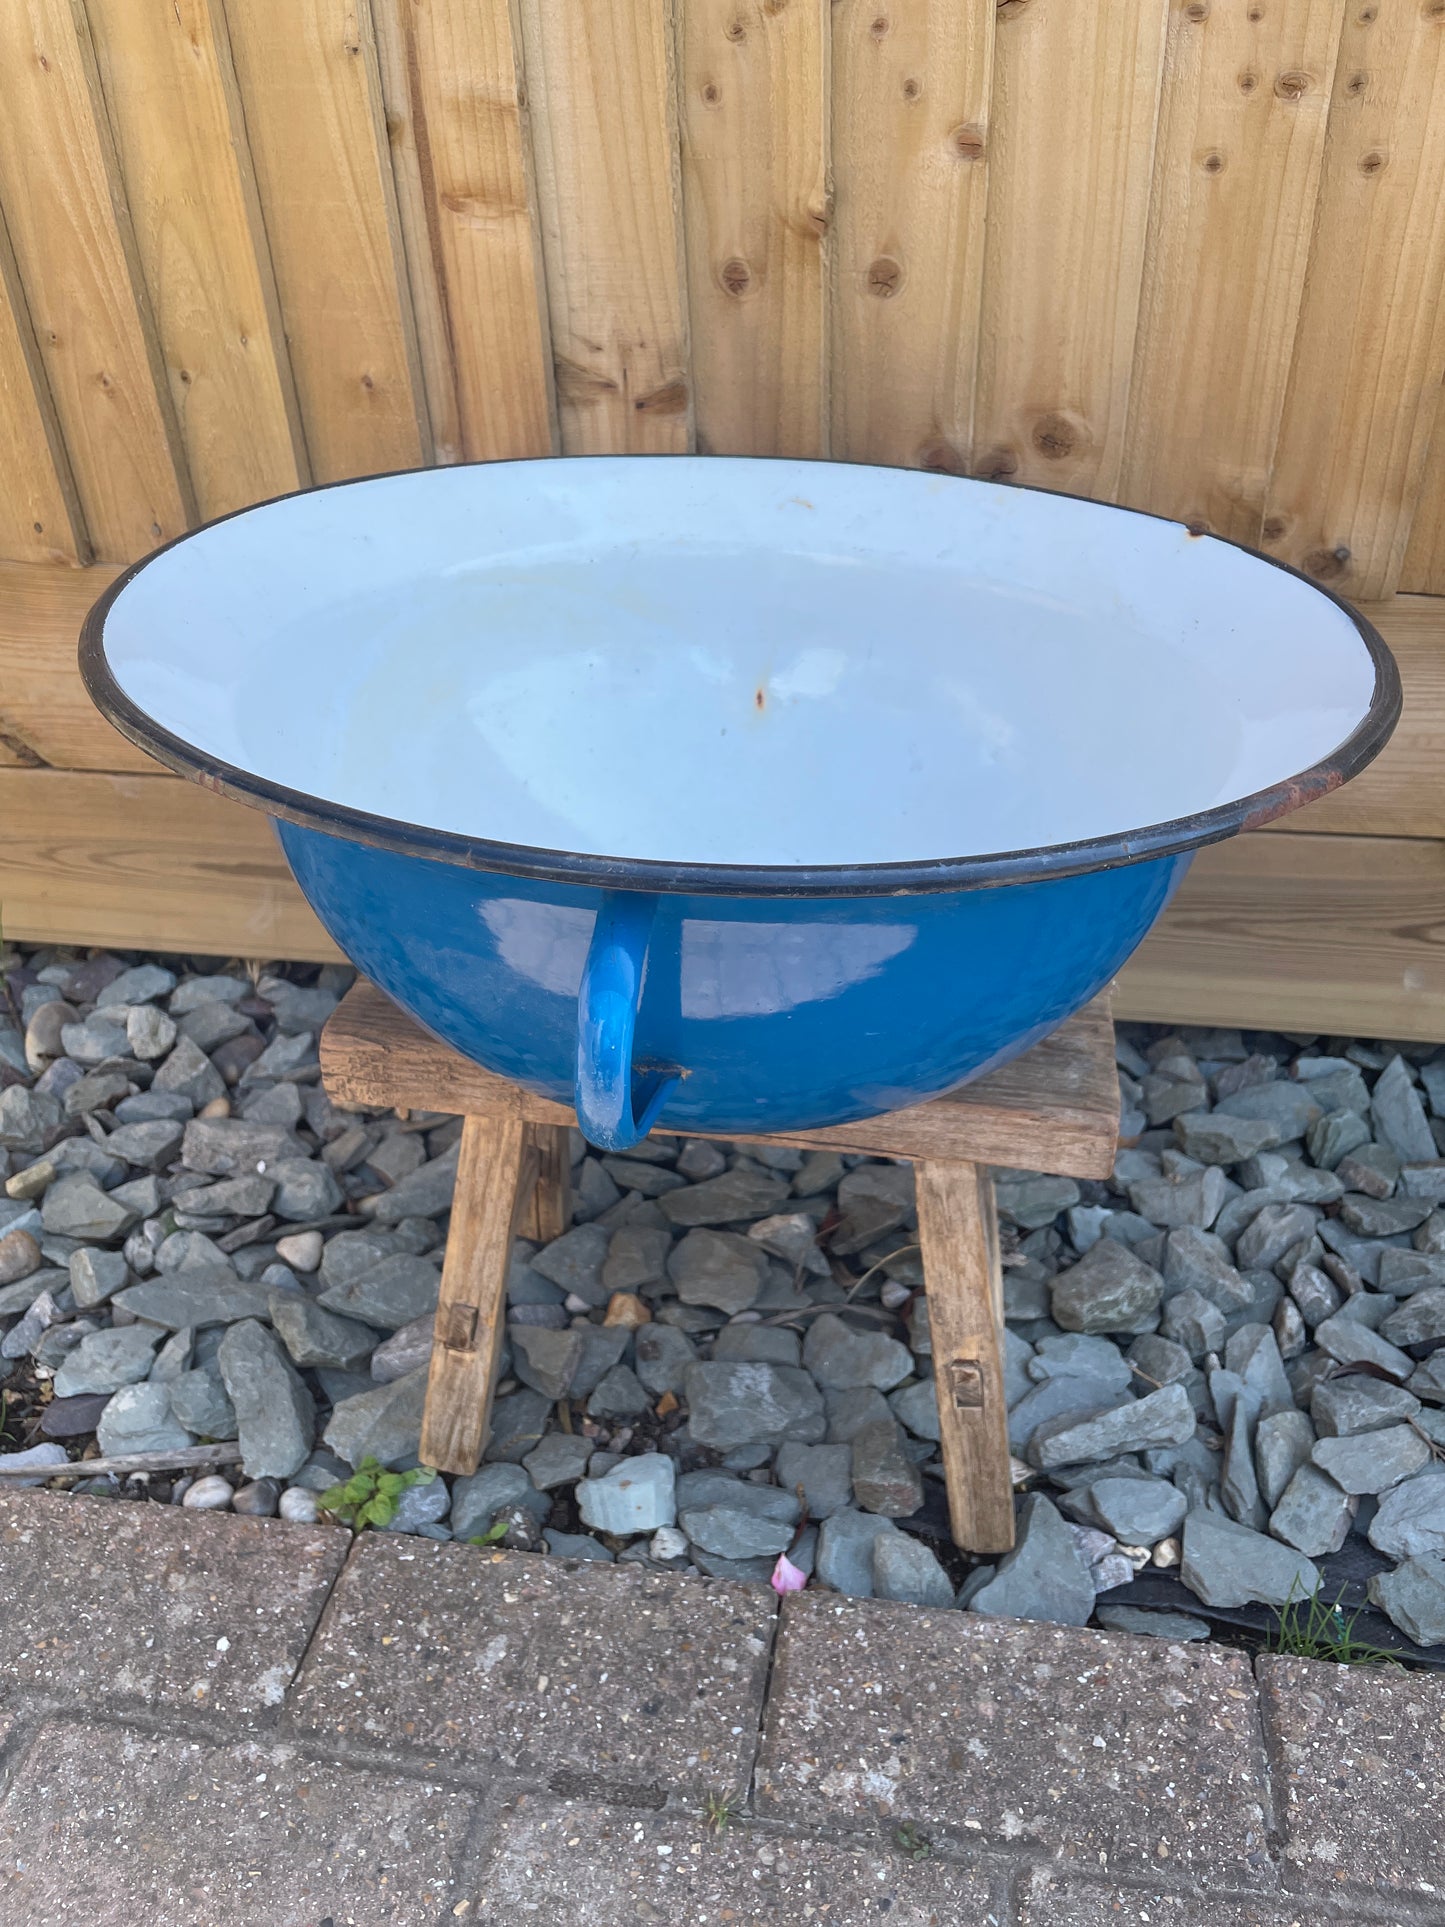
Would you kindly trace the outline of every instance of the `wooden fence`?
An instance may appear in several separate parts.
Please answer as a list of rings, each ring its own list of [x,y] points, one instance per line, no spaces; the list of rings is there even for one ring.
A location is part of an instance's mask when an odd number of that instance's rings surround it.
[[[1406,728],[1372,776],[1277,830],[1207,854],[1125,984],[1140,1014],[1445,1035],[1445,602],[1445,489],[1445,418],[1434,435],[1445,345],[1445,0],[511,0],[0,0],[0,891],[7,934],[243,952],[328,953],[259,820],[157,773],[88,712],[72,668],[77,618],[116,566],[201,519],[310,483],[422,464],[556,451],[773,452],[904,463],[1041,484],[1170,513],[1280,555],[1382,614],[1406,668]]]

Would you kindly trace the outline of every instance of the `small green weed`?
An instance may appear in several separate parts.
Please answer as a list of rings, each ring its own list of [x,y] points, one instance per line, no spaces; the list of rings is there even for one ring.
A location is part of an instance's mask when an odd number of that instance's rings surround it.
[[[913,1859],[925,1859],[931,1856],[934,1850],[932,1841],[913,1821],[906,1819],[899,1823],[894,1836],[895,1845],[900,1852]]]
[[[479,1547],[485,1547],[497,1544],[503,1540],[509,1528],[508,1523],[505,1519],[496,1519],[484,1533],[469,1537],[464,1543]]]
[[[361,1461],[350,1479],[323,1492],[317,1499],[318,1508],[334,1513],[357,1532],[369,1527],[384,1528],[394,1519],[403,1491],[411,1487],[431,1482],[437,1476],[434,1468],[421,1466],[406,1472],[389,1472],[373,1457],[368,1456]]]
[[[1278,1627],[1266,1642],[1265,1651],[1272,1654],[1314,1659],[1349,1665],[1398,1666],[1399,1662],[1390,1653],[1355,1639],[1354,1629],[1362,1608],[1347,1616],[1338,1599],[1328,1605],[1316,1594],[1307,1598],[1289,1598],[1280,1610]]]
[[[713,1834],[722,1835],[738,1813],[737,1805],[729,1794],[705,1793],[702,1818],[705,1826]]]

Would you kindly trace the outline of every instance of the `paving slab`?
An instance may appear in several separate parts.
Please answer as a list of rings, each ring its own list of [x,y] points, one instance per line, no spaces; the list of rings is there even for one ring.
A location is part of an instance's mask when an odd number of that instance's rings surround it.
[[[523,1797],[513,1803],[500,1822],[498,1845],[468,1919],[494,1927],[533,1920],[547,1927],[677,1927],[763,1927],[763,1923],[826,1923],[826,1927],[936,1927],[1003,1927],[1008,1919],[1003,1879],[932,1858],[911,1858],[887,1849],[792,1837],[733,1822],[720,1835],[710,1831],[699,1813],[626,1813],[606,1806]]]
[[[1228,1866],[1239,1889],[1274,1884],[1267,1839],[1268,1794],[1254,1683],[1245,1657],[1211,1645],[1183,1644],[804,1593],[785,1605],[756,1784],[759,1811],[794,1823],[864,1825],[910,1819],[966,1843],[1034,1846],[1098,1869],[1156,1868],[1164,1861],[1178,1874]]]
[[[1445,1680],[1420,1672],[1269,1657],[1257,1661],[1267,1732],[1276,1767],[1275,1782],[1280,1826],[1290,1867],[1307,1890],[1329,1892],[1353,1885],[1388,1894],[1418,1894],[1445,1910]]]
[[[431,1927],[456,1904],[454,1868],[470,1834],[473,1798],[424,1782],[317,1764],[289,1748],[246,1741],[224,1747],[90,1723],[57,1722],[39,1729],[0,1806],[0,1922],[74,1927],[315,1927],[322,1921]]]
[[[350,1538],[341,1530],[194,1512],[184,1509],[34,1491],[0,1495],[0,1684],[29,1688],[55,1699],[121,1711],[137,1708],[219,1712],[263,1719],[275,1716],[346,1554]]]
[[[1348,1915],[1322,1915],[1313,1902],[1306,1911],[1299,1904],[1261,1898],[1225,1898],[1212,1890],[1204,1896],[1164,1894],[1147,1888],[1123,1889],[1035,1868],[1019,1883],[1018,1927],[1326,1927],[1326,1921],[1346,1921]]]
[[[590,1562],[578,1563],[380,1534],[361,1540],[332,1597],[287,1709],[291,1730],[437,1758],[451,1770],[499,1768],[547,1778],[558,1792],[606,1796],[618,1787],[735,1791],[746,1786],[755,1750],[775,1620],[773,1596],[757,1588]]]

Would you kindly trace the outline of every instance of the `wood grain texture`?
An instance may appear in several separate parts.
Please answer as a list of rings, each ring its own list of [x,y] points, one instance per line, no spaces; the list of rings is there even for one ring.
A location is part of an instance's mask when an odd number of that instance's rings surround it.
[[[985,223],[993,162],[990,104],[995,8],[992,0],[838,0],[833,11],[833,168],[835,180],[832,419],[832,452],[843,458],[966,472],[972,440],[985,250]]]
[[[0,217],[0,558],[35,564],[77,564],[88,560],[89,544],[79,500],[5,224]]]
[[[1314,238],[1263,530],[1271,551],[1356,599],[1388,596],[1398,585],[1445,365],[1445,138],[1445,11],[1430,0],[1372,0],[1347,7],[1328,125]]]
[[[1015,1541],[1015,1520],[1009,1459],[1008,1422],[1000,1347],[1003,1324],[1002,1282],[992,1175],[977,1165],[940,1159],[921,1161],[915,1168],[920,1241],[937,1391],[940,1439],[954,1543],[973,1552],[994,1554],[1010,1551]]]
[[[116,732],[96,711],[81,682],[76,657],[79,628],[90,606],[119,571],[112,565],[70,569],[0,562],[0,727],[26,743],[42,762],[65,769],[156,772],[157,766]]]
[[[365,0],[227,0],[227,21],[312,474],[319,483],[419,466],[431,456],[415,327],[405,289],[405,267],[371,15]]]
[[[374,0],[409,273],[438,460],[499,459],[545,454],[553,447],[552,402],[545,292],[529,182],[518,67],[517,24],[506,0]]]
[[[572,1206],[570,1163],[570,1134],[564,1126],[527,1125],[529,1141],[537,1157],[537,1178],[518,1224],[519,1235],[545,1245],[562,1236],[572,1224]]]
[[[1087,1176],[1105,1176],[1112,1169],[1119,1110],[1108,995],[1099,998],[1024,1056],[946,1098],[856,1123],[808,1132],[769,1134],[766,1141],[904,1157],[953,1157]],[[532,1124],[575,1125],[572,1107],[538,1097],[476,1065],[426,1033],[373,986],[361,983],[350,992],[323,1032],[320,1054],[328,1087],[353,1102],[518,1118]]]
[[[1445,1041],[1445,841],[1283,834],[1248,836],[1200,852],[1175,902],[1121,973],[1116,1008],[1120,1017]]]
[[[340,955],[300,896],[265,817],[170,776],[117,776],[42,769],[0,769],[0,900],[6,937],[121,948],[159,948],[225,956],[336,960]]]
[[[1122,474],[1131,365],[1138,316],[1167,0],[1114,0],[1108,5],[1077,5],[1074,0],[1032,0],[1000,8],[995,45],[990,183],[973,472],[1105,499],[1115,498]]]
[[[1442,412],[1437,408],[1435,426],[1412,521],[1410,536],[1400,574],[1400,591],[1445,597],[1445,429],[1442,425]]]
[[[505,1321],[505,1290],[513,1228],[536,1174],[536,1155],[520,1120],[468,1116],[463,1127],[456,1184],[445,1253],[418,1456],[422,1463],[459,1476],[475,1473],[486,1437]]]
[[[571,0],[520,0],[537,197],[547,283],[561,448],[566,453],[672,453],[686,451],[692,437],[690,381],[682,270],[673,83],[672,0],[614,0],[607,6],[578,6]]]
[[[1334,0],[1300,0],[1263,6],[1256,0],[1214,0],[1214,4],[1174,4],[1170,11],[1154,181],[1120,499],[1257,546],[1286,388],[1311,236],[1343,8]]]
[[[824,248],[828,225],[828,0],[684,0],[681,10],[681,155],[691,353],[698,448],[705,453],[816,457],[827,453]]]
[[[208,519],[305,484],[310,479],[264,230],[261,222],[220,0],[86,0],[99,69],[175,409],[202,518]]]
[[[181,533],[194,517],[194,504],[89,42],[66,0],[10,0],[0,8],[0,198],[35,334],[94,549],[102,560],[128,560]]]

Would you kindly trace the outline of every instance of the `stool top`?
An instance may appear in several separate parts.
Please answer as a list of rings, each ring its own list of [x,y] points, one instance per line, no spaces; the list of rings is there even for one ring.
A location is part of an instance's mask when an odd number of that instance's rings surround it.
[[[1119,1105],[1110,992],[1106,992],[1027,1053],[959,1090],[930,1102],[843,1125],[792,1134],[724,1134],[735,1142],[754,1141],[921,1160],[954,1160],[1097,1178],[1109,1176],[1116,1155]],[[516,1117],[534,1124],[575,1125],[572,1110],[487,1071],[428,1033],[369,982],[355,984],[324,1028],[319,1048],[325,1086],[335,1101],[472,1115]]]

